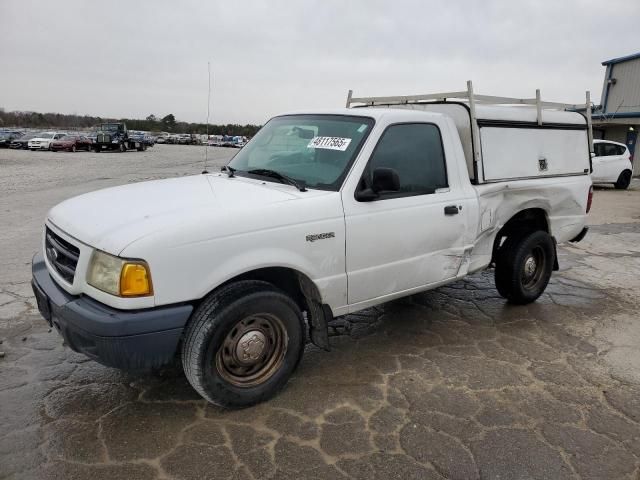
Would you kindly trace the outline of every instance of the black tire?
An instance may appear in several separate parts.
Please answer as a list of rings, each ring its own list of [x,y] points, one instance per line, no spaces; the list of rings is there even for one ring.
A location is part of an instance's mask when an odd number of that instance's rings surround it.
[[[620,175],[617,181],[614,185],[615,188],[621,190],[626,190],[629,186],[631,182],[632,176],[632,172],[628,170],[624,170]]]
[[[76,146],[74,145],[72,145],[71,150],[70,148],[71,152],[75,153],[77,150]]]
[[[544,291],[549,281],[555,260],[555,251],[553,239],[549,234],[543,231],[536,231],[531,233],[519,236],[515,235],[508,237],[497,254],[495,273],[495,282],[498,292],[512,304],[527,304],[536,300]]]
[[[124,143],[120,143],[119,146],[119,152],[124,153],[122,152],[126,152],[127,149],[125,144]]]
[[[210,402],[225,407],[246,407],[263,401],[275,395],[287,382],[299,363],[304,349],[304,323],[301,311],[293,300],[270,283],[259,281],[241,281],[223,287],[209,295],[194,312],[187,328],[182,350],[182,362],[186,376],[194,389]],[[255,364],[245,368],[237,355],[243,355],[243,360]],[[274,322],[272,327],[264,329],[262,322]],[[259,332],[263,341],[259,338],[256,343],[255,332]],[[250,351],[251,345],[257,345],[258,351]],[[239,373],[243,368],[245,373]]]

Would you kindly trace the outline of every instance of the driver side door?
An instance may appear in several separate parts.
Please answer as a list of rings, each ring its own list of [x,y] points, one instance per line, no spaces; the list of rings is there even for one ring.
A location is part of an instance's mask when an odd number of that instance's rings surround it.
[[[348,286],[348,302],[352,311],[383,301],[392,297],[455,277],[459,271],[466,247],[465,242],[469,200],[461,188],[450,188],[450,181],[457,185],[457,172],[448,171],[440,126],[434,123],[403,123],[389,125],[382,134],[368,161],[358,188],[370,187],[375,169],[392,169],[399,177],[399,192],[380,192],[373,201],[359,201],[353,191],[343,191],[346,231],[346,259]]]

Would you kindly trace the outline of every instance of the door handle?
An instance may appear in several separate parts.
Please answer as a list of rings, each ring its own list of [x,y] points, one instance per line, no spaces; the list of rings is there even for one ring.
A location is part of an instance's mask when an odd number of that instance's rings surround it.
[[[444,206],[444,211],[445,215],[455,215],[459,213],[459,210],[457,206],[454,205]]]

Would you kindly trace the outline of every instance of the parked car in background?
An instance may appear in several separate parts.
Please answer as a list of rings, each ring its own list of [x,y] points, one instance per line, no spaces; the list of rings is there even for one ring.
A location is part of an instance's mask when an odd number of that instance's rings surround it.
[[[23,133],[18,131],[0,131],[0,148],[8,148],[13,141],[17,139],[23,135]]]
[[[234,137],[234,142],[233,147],[236,148],[242,148],[245,146],[247,142],[247,138],[243,136],[236,136],[238,137]]]
[[[27,133],[17,138],[16,138],[10,143],[9,148],[16,149],[28,149],[28,141],[36,137],[40,134],[34,133]]]
[[[223,138],[223,139],[220,146],[228,148],[233,148],[235,143],[234,140],[235,137],[226,135]]]
[[[627,189],[630,184],[633,172],[633,167],[632,158],[626,144],[604,140],[594,140],[594,149],[595,155],[592,160],[593,171],[591,176],[593,184],[613,184],[616,189]]]
[[[166,143],[171,144],[177,144],[179,143],[180,135],[176,134],[171,134],[166,137]]]
[[[153,138],[155,144],[156,143],[162,144],[167,143],[167,139],[169,136],[169,132],[152,131],[147,133],[149,134],[148,135]]]
[[[53,141],[61,138],[66,135],[65,133],[49,132],[42,132],[35,137],[29,140],[27,145],[29,150],[49,150]]]
[[[52,142],[50,146],[50,150],[55,151],[63,150],[72,152],[76,152],[76,150],[82,150],[91,151],[93,148],[93,141],[89,138],[85,136],[79,135],[70,134]]]
[[[223,140],[223,136],[221,135],[211,135],[209,136],[208,145],[210,146],[214,146],[218,147],[222,145]]]
[[[194,143],[191,134],[180,134],[179,133],[178,138],[176,143],[185,145],[189,145],[193,143]]]
[[[129,138],[134,141],[142,145],[141,150],[146,150],[146,148],[155,144],[155,138],[149,135],[145,132],[139,131],[133,131],[129,130]]]

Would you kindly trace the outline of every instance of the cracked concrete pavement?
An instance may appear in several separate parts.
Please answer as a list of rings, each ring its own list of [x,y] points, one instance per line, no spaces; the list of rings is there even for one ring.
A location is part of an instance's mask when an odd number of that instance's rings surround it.
[[[159,145],[143,153],[116,154],[0,152],[0,266],[0,341],[0,479],[420,479],[527,478],[640,479],[640,328],[638,321],[640,274],[640,186],[636,180],[628,192],[596,188],[591,232],[582,243],[560,248],[560,270],[539,302],[525,307],[509,306],[496,294],[491,270],[439,289],[334,320],[331,326],[332,351],[327,353],[310,346],[294,378],[276,399],[249,409],[230,412],[207,404],[192,390],[179,369],[165,369],[153,374],[127,373],[102,366],[64,348],[58,333],[50,332],[37,313],[29,285],[31,256],[39,246],[43,219],[49,207],[69,196],[109,185],[200,172],[204,148]],[[233,151],[210,149],[211,165],[220,167]]]

